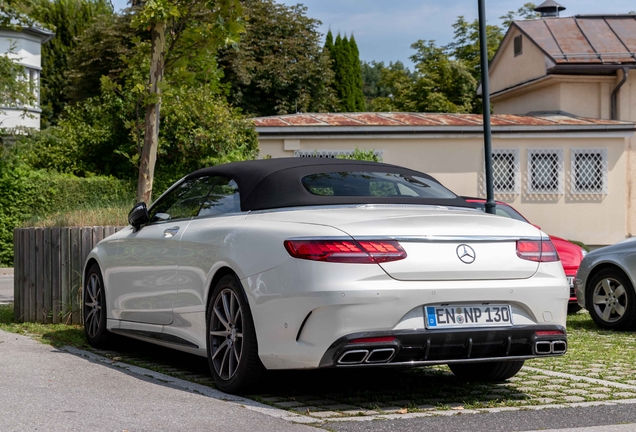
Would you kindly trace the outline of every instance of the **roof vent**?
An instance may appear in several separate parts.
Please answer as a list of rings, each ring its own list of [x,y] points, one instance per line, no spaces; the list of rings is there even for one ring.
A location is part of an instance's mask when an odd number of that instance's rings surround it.
[[[565,7],[556,2],[552,0],[548,0],[543,3],[535,8],[534,11],[539,12],[542,18],[545,17],[558,17],[560,12],[566,9]]]

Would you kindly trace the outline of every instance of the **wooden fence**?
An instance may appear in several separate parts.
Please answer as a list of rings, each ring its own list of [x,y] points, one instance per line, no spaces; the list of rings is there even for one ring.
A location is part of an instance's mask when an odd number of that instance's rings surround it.
[[[111,226],[89,227],[18,228],[14,229],[14,315],[17,322],[25,322],[81,324],[81,284],[84,261],[90,252],[99,241],[123,228]]]

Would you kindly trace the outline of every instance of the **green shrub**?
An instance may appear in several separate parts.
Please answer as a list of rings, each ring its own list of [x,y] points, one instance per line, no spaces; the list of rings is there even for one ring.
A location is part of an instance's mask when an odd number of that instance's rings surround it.
[[[13,265],[13,230],[31,219],[80,208],[106,208],[126,205],[131,206],[134,200],[134,185],[111,177],[98,176],[84,178],[42,170],[34,170],[22,165],[9,165],[0,163],[0,266]]]
[[[586,252],[590,252],[590,250],[589,246],[588,246],[582,242],[575,240],[567,240],[570,242],[579,246],[585,250]]]

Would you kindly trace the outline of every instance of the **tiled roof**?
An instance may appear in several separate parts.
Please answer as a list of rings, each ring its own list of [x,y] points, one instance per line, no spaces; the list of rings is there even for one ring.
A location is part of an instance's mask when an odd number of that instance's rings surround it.
[[[482,115],[472,114],[405,113],[401,112],[389,113],[376,113],[363,112],[359,113],[307,113],[254,118],[256,128],[290,128],[343,127],[359,128],[403,126],[424,128],[449,126],[460,127],[482,127]],[[521,115],[495,114],[490,117],[493,127],[538,126],[625,126],[633,128],[634,124],[628,122],[576,117],[563,114]]]
[[[636,15],[598,15],[592,16],[578,15],[573,17],[561,18],[546,18],[522,21],[515,21],[513,25],[517,27],[538,45],[557,64],[636,64]]]

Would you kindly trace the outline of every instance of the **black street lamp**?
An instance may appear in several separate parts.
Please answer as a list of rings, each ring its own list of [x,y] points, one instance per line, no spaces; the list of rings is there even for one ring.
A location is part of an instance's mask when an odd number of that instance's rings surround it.
[[[486,198],[485,209],[487,213],[495,214],[495,210],[496,204],[494,200],[493,172],[492,161],[492,137],[490,115],[490,95],[489,84],[488,61],[488,51],[486,27],[485,0],[478,0],[479,16],[479,30],[480,50],[481,70],[482,92],[483,114],[484,142],[485,164]]]

